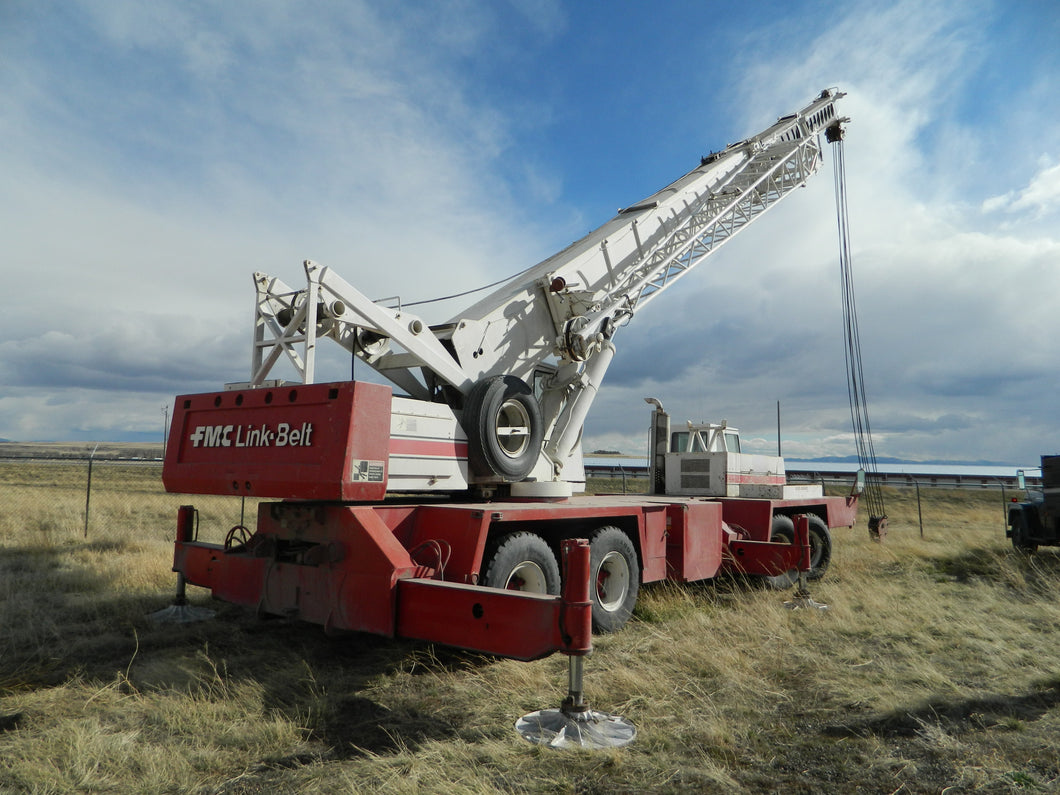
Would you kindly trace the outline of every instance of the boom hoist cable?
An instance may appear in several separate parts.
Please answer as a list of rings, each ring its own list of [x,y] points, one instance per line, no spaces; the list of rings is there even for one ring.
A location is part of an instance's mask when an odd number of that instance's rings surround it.
[[[832,145],[836,204],[840,242],[840,265],[842,290],[845,356],[851,417],[859,465],[867,473],[864,493],[870,516],[868,527],[871,538],[881,540],[886,533],[887,518],[872,439],[864,380],[852,269],[843,141],[844,131],[838,121],[826,129],[826,139]]]

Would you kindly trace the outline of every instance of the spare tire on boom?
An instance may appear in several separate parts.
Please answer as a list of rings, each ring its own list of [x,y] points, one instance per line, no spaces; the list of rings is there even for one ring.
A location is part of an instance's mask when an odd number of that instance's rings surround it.
[[[516,482],[524,479],[534,467],[540,454],[544,431],[540,407],[529,386],[519,378],[510,375],[490,377],[482,380],[473,387],[465,403],[462,423],[468,438],[468,462],[472,473],[481,477],[497,477],[506,482]]]

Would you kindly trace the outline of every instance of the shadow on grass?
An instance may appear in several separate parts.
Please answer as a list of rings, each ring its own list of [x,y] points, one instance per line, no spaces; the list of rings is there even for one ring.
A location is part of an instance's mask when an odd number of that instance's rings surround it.
[[[1060,704],[1060,680],[1046,680],[1036,685],[1027,693],[1020,695],[993,694],[975,698],[953,700],[935,699],[910,709],[900,709],[873,718],[825,727],[822,733],[832,737],[908,737],[922,734],[926,726],[939,726],[953,734],[1000,725],[1015,728],[1022,722],[1031,722],[1039,719],[1047,712]]]
[[[1044,586],[1052,593],[1060,583],[1060,550],[1043,550],[1036,553],[1027,553],[1008,548],[968,548],[954,555],[929,557],[925,561],[934,573],[949,577],[959,582],[986,581],[1007,585],[1015,585],[1013,574],[1021,577],[1030,588],[1037,590]]]
[[[327,636],[320,627],[291,619],[258,619],[242,609],[223,605],[217,618],[199,626],[198,631],[208,638],[210,658],[223,659],[229,676],[253,680],[264,688],[264,707],[306,727],[311,737],[328,747],[327,758],[340,759],[405,752],[426,742],[447,740],[460,733],[477,731],[475,707],[459,700],[445,683],[449,673],[476,669],[493,663],[495,658],[429,644],[357,633]]]
[[[453,702],[449,689],[438,683],[447,673],[490,665],[494,658],[407,641],[354,633],[328,637],[321,627],[291,619],[262,620],[244,608],[213,601],[204,589],[188,587],[190,602],[217,611],[210,621],[187,624],[157,624],[147,617],[172,602],[174,592],[140,593],[118,590],[116,575],[88,564],[81,554],[121,556],[136,545],[97,540],[56,545],[0,548],[0,579],[5,585],[0,602],[4,638],[0,650],[0,697],[64,685],[75,680],[106,686],[118,680],[137,690],[171,692],[175,698],[228,698],[247,682],[260,692],[264,713],[278,714],[307,730],[309,737],[327,746],[330,759],[398,752],[476,728],[468,724],[476,710]]]
[[[0,603],[0,621],[4,634],[0,655],[0,692],[56,685],[96,661],[131,652],[136,645],[125,640],[128,617],[140,602],[135,596],[114,592],[114,576],[78,561],[79,553],[121,552],[122,544],[95,541],[53,545],[0,547],[0,579],[5,585]]]

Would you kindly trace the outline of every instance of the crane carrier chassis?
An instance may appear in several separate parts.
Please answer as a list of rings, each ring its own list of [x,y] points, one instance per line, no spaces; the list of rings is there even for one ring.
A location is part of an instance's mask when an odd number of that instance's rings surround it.
[[[793,584],[795,570],[818,576],[828,563],[829,528],[854,524],[857,499],[798,494],[769,494],[667,495],[663,476],[657,495],[586,497],[581,442],[586,418],[617,350],[614,339],[643,307],[802,185],[821,167],[821,137],[841,146],[843,132],[835,103],[843,94],[828,88],[797,113],[782,117],[760,134],[703,157],[691,171],[654,194],[621,209],[615,217],[566,249],[514,276],[448,321],[432,326],[402,306],[373,301],[331,269],[306,260],[304,287],[294,288],[275,277],[257,272],[250,379],[222,391],[177,397],[162,477],[169,492],[279,499],[259,504],[256,528],[232,527],[220,545],[198,540],[198,512],[189,505],[179,511],[174,563],[181,598],[185,582],[210,589],[219,599],[340,629],[428,640],[515,658],[532,659],[557,651],[582,656],[590,647],[585,618],[597,632],[616,631],[629,620],[642,582],[704,580],[729,572],[763,576],[777,588]],[[316,382],[317,343],[328,338],[400,389],[364,381]],[[690,449],[672,459],[682,481],[704,475],[714,451]],[[291,381],[272,374],[278,364],[287,365]],[[763,477],[780,480],[780,466]]]
[[[854,525],[857,498],[831,497],[796,499],[701,498],[646,495],[491,500],[381,499],[395,447],[389,429],[390,387],[360,382],[341,382],[179,396],[163,474],[169,491],[285,498],[259,504],[256,531],[233,527],[221,545],[199,541],[197,512],[190,505],[179,509],[174,566],[187,583],[208,588],[217,599],[257,609],[260,614],[294,617],[334,630],[349,630],[435,642],[518,659],[535,659],[559,650],[571,654],[588,649],[586,638],[565,632],[563,616],[578,607],[560,596],[564,581],[559,566],[565,540],[588,539],[593,629],[607,632],[620,628],[632,613],[640,584],[664,580],[691,582],[733,573],[778,577],[801,568],[809,540],[770,542],[774,518],[804,516],[831,527]]]

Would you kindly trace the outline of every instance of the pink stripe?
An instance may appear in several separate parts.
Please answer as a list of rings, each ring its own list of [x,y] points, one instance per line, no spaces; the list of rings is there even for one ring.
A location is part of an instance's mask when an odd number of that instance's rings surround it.
[[[466,459],[468,454],[468,446],[466,442],[458,442],[454,440],[434,441],[415,439],[400,439],[390,438],[390,455],[401,455],[455,458],[461,458]]]
[[[781,476],[765,476],[747,475],[727,473],[727,482],[732,483],[741,483],[771,485],[782,485],[786,484],[786,478]]]

